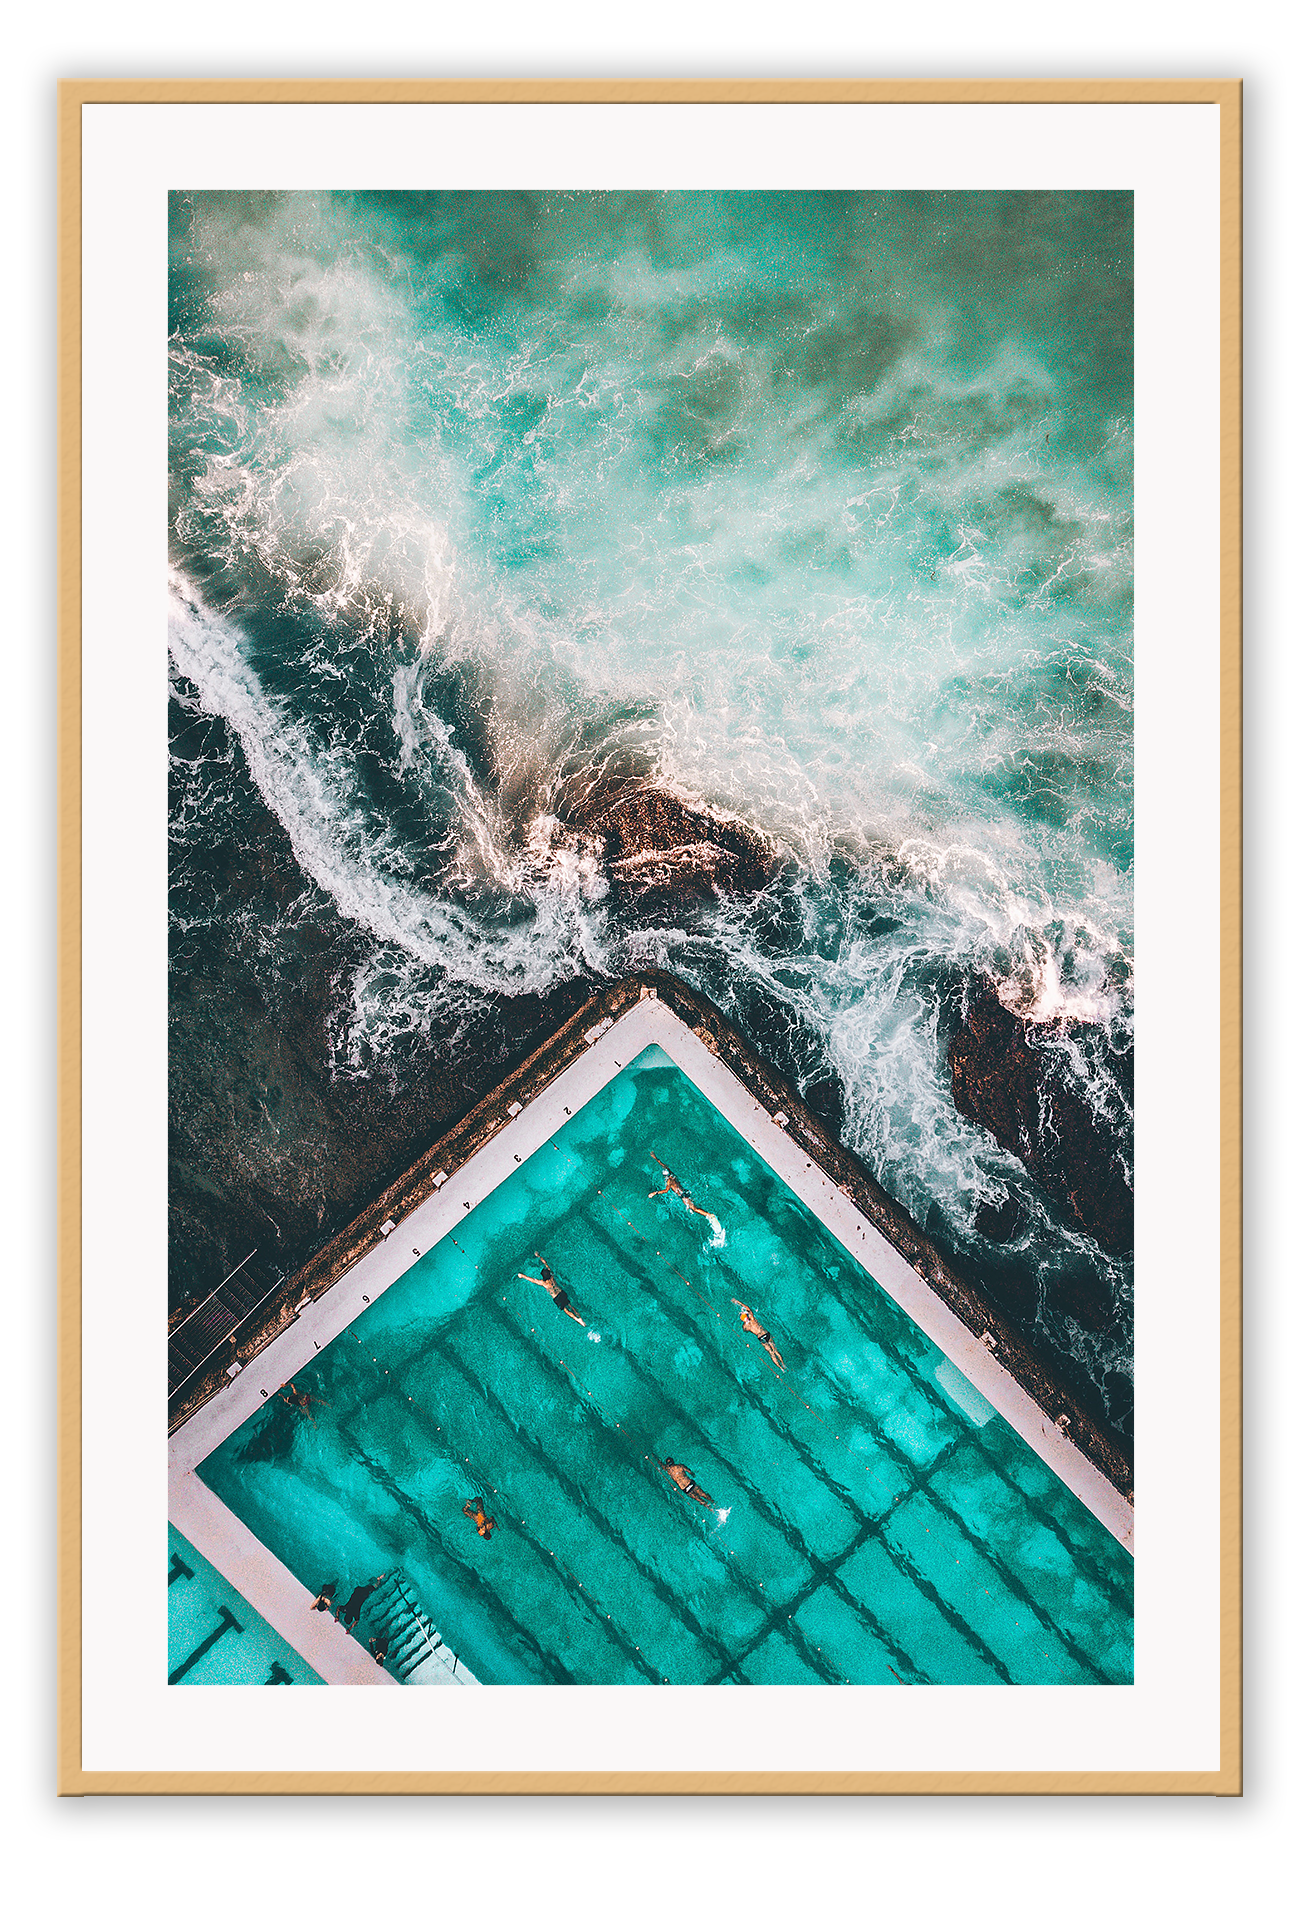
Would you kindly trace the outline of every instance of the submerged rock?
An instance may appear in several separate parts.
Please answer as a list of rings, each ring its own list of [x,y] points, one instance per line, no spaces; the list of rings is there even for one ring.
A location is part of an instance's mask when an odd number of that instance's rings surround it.
[[[1133,1197],[1116,1137],[1051,1062],[1046,1040],[1060,1028],[1032,1028],[1003,1005],[991,981],[980,974],[971,981],[962,1022],[950,1039],[947,1055],[957,1111],[985,1127],[1004,1147],[1018,1156],[1045,1191],[1067,1207],[1081,1228],[1113,1255],[1133,1249]]]
[[[812,1081],[803,1087],[802,1096],[812,1112],[837,1141],[842,1138],[846,1114],[846,1103],[843,1085],[838,1076],[833,1074]]]
[[[1013,1195],[1009,1194],[1001,1205],[983,1201],[977,1207],[974,1218],[974,1225],[977,1232],[991,1242],[1004,1245],[1012,1241],[1018,1234],[1021,1228],[1024,1214],[1019,1202]]]
[[[777,857],[769,841],[743,822],[701,803],[689,802],[660,783],[639,777],[602,778],[566,788],[561,811],[565,824],[600,842],[603,871],[608,880],[630,897],[652,893],[702,896],[755,892],[768,883],[776,869]]]

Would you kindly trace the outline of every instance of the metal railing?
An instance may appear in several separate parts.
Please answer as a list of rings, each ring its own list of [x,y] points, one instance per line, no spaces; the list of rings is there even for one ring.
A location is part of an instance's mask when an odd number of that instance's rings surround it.
[[[168,1334],[169,1404],[230,1337],[237,1334],[285,1278],[282,1272],[260,1285],[255,1277],[240,1277],[245,1267],[256,1253],[256,1246],[225,1279],[183,1318]]]

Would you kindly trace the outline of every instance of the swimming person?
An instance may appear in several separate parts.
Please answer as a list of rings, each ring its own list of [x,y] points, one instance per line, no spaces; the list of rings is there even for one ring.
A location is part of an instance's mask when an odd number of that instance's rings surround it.
[[[674,1461],[662,1461],[657,1465],[671,1476],[677,1487],[693,1499],[706,1506],[713,1506],[713,1500],[698,1484],[688,1466]]]
[[[530,1276],[525,1273],[517,1273],[518,1277],[545,1289],[559,1307],[574,1320],[585,1328],[585,1321],[570,1307],[568,1293],[561,1288],[549,1265],[539,1252],[532,1253],[544,1267],[545,1276],[539,1278]]]
[[[314,1423],[315,1419],[312,1413],[311,1405],[324,1403],[325,1399],[305,1392],[299,1392],[291,1380],[287,1386],[288,1395],[282,1390],[280,1394],[282,1400],[292,1409],[296,1409],[309,1421]]]
[[[379,1574],[371,1581],[357,1586],[336,1616],[351,1633],[359,1618],[363,1605],[370,1595],[387,1577],[383,1574]]]
[[[338,1589],[338,1581],[332,1581],[321,1588],[315,1601],[311,1604],[311,1609],[323,1612],[331,1612],[333,1601]]]
[[[463,1504],[463,1514],[474,1520],[478,1535],[489,1540],[496,1525],[495,1519],[486,1515],[481,1497],[477,1497]]]
[[[665,1183],[663,1187],[648,1194],[650,1198],[671,1194],[678,1196],[689,1210],[708,1219],[715,1228],[720,1231],[721,1227],[716,1215],[699,1206],[686,1191],[682,1184],[658,1156],[651,1151],[650,1155],[660,1167],[664,1175]]]
[[[739,1300],[734,1299],[730,1300],[740,1308],[742,1327],[745,1331],[756,1336],[764,1347],[778,1370],[784,1371],[785,1367],[781,1354],[776,1347],[770,1333],[759,1323],[751,1309]]]

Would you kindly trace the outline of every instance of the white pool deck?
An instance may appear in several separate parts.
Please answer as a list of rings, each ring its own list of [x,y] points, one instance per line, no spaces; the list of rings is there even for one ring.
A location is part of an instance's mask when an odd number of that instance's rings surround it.
[[[1133,1552],[1134,1507],[1072,1442],[896,1249],[696,1034],[662,1001],[650,993],[600,1030],[586,1049],[371,1249],[172,1435],[169,1441],[169,1512],[172,1522],[325,1681],[398,1685],[339,1624],[311,1610],[314,1594],[274,1557],[197,1477],[197,1466],[452,1228],[648,1047],[657,1044],[936,1346],[960,1376],[944,1385],[968,1414],[975,1399],[962,1398],[960,1378],[969,1382],[1128,1551]],[[462,1663],[452,1669],[454,1638],[413,1677],[423,1683],[469,1684],[476,1679]]]

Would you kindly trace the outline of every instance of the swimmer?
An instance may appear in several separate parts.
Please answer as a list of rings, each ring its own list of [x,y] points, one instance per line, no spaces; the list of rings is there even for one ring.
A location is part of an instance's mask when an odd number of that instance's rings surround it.
[[[784,1371],[785,1367],[783,1359],[770,1334],[758,1321],[750,1308],[739,1300],[734,1299],[730,1300],[740,1308],[742,1328],[748,1333],[755,1335],[766,1350],[769,1356],[778,1370]]]
[[[674,1461],[662,1461],[657,1465],[670,1475],[678,1488],[694,1500],[706,1506],[713,1506],[713,1500],[698,1484],[688,1466]]]
[[[379,1574],[371,1581],[357,1586],[336,1616],[350,1632],[355,1626],[360,1616],[363,1605],[370,1595],[387,1577],[383,1574]]]
[[[332,1581],[322,1587],[317,1597],[311,1605],[311,1609],[323,1612],[331,1612],[334,1598],[337,1592],[338,1586],[338,1581]]]
[[[485,1539],[490,1539],[492,1531],[496,1526],[495,1519],[486,1515],[481,1496],[463,1504],[463,1514],[475,1521],[477,1534]]]
[[[299,1391],[291,1380],[287,1386],[288,1395],[282,1390],[280,1394],[282,1400],[292,1409],[296,1409],[309,1421],[314,1423],[315,1419],[310,1406],[324,1404],[325,1398]]]
[[[716,1215],[699,1206],[690,1196],[676,1177],[657,1155],[651,1151],[650,1155],[660,1167],[664,1175],[665,1183],[663,1187],[648,1194],[650,1198],[671,1194],[678,1196],[689,1210],[709,1220],[711,1224],[722,1230]]]
[[[549,1265],[539,1252],[532,1253],[544,1267],[545,1276],[540,1278],[530,1276],[525,1273],[517,1273],[518,1277],[545,1289],[562,1311],[585,1328],[585,1321],[570,1307],[568,1295],[560,1286]]]

